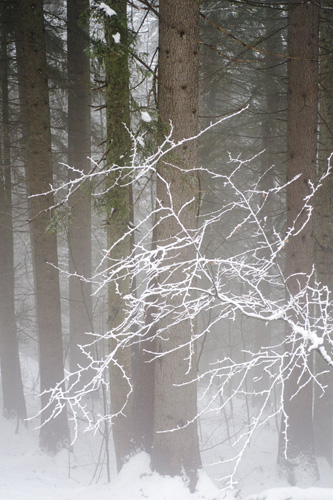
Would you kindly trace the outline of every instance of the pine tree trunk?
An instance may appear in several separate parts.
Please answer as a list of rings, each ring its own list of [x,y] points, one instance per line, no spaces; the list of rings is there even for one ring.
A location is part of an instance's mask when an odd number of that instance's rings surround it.
[[[320,126],[318,166],[318,176],[323,175],[327,169],[328,159],[333,151],[333,67],[331,58],[333,51],[333,31],[332,27],[333,17],[331,11],[326,10],[321,22],[321,48],[322,60],[320,66]],[[332,295],[333,289],[333,234],[332,230],[333,210],[333,177],[331,173],[324,181],[316,196],[316,265],[318,281],[327,286]],[[320,357],[316,357],[316,373],[327,372],[319,378],[326,388],[324,393],[315,385],[314,423],[315,429],[316,452],[320,456],[324,456],[332,466],[333,459],[333,371],[327,367],[326,362]]]
[[[137,452],[143,450],[149,454],[152,452],[154,428],[154,395],[155,375],[154,362],[152,362],[153,355],[150,353],[155,351],[155,342],[154,338],[156,333],[153,316],[156,311],[154,304],[147,304],[145,315],[146,332],[140,343],[138,351],[136,354],[136,370],[133,374],[133,435],[134,447]]]
[[[26,409],[21,374],[15,310],[15,296],[14,292],[15,280],[12,211],[11,178],[10,129],[9,120],[10,116],[8,88],[8,63],[7,46],[8,42],[7,31],[6,6],[1,4],[1,92],[2,114],[1,152],[0,183],[0,271],[1,275],[0,284],[0,357],[4,415],[8,417],[16,416],[20,419],[26,418]]]
[[[69,82],[68,99],[68,165],[87,174],[90,169],[91,144],[90,77],[90,63],[89,56],[83,52],[89,47],[89,26],[85,23],[79,25],[80,17],[89,7],[89,0],[68,0],[67,4],[68,62],[68,78]],[[75,192],[70,198],[71,220],[68,231],[69,249],[69,272],[73,275],[83,276],[89,278],[92,272],[91,231],[91,206],[89,194],[85,192],[84,188]],[[92,340],[85,334],[93,331],[92,308],[92,284],[75,276],[71,276],[69,282],[70,353],[70,369],[73,373],[79,366],[84,367],[89,363],[87,357],[82,352],[79,346],[83,346]],[[89,380],[89,371],[81,376],[81,387]],[[69,174],[70,179],[74,179],[78,175],[70,169]]]
[[[270,33],[272,26],[272,21],[271,16],[275,17],[275,11],[270,12],[270,9],[265,9],[266,41],[265,45],[266,55],[266,63],[263,68],[263,81],[260,92],[264,98],[263,105],[264,109],[261,118],[261,143],[260,147],[263,152],[260,156],[260,174],[259,189],[267,192],[272,189],[280,173],[279,155],[277,153],[281,148],[279,141],[278,121],[280,117],[281,109],[280,88],[278,82],[281,72],[277,57],[272,61],[272,53],[283,53],[281,34],[273,37]],[[255,405],[259,405],[264,393],[269,387],[270,383],[268,375],[262,368],[263,367],[259,365],[254,367],[252,378],[254,393],[252,401]],[[270,345],[273,333],[271,325],[261,321],[257,321],[255,333],[255,351],[257,352],[264,347]],[[259,205],[265,201],[264,207],[261,212],[261,217],[266,219],[265,229],[269,235],[274,227],[274,217],[276,200],[271,193],[268,198],[259,200]],[[262,291],[264,296],[269,298],[270,294],[270,284],[264,281],[262,284]],[[265,258],[270,258],[265,250]]]
[[[195,378],[197,369],[195,355],[189,368],[188,361],[192,332],[189,320],[171,326],[173,319],[172,310],[182,307],[183,295],[167,299],[166,309],[170,307],[170,313],[160,320],[158,327],[163,330],[163,339],[159,336],[156,341],[156,352],[174,351],[157,359],[155,364],[154,417],[154,437],[152,453],[152,466],[158,473],[170,475],[181,475],[184,470],[189,480],[190,489],[194,491],[197,479],[197,472],[201,465],[198,441],[197,424],[194,419],[197,413],[197,388],[195,383],[178,387],[175,385]],[[198,39],[199,3],[192,0],[160,0],[158,98],[161,125],[167,129],[171,119],[173,127],[173,140],[177,141],[195,136],[197,132],[198,108]],[[182,211],[181,220],[187,230],[195,229],[197,225],[198,199],[199,188],[197,175],[192,173],[185,174],[174,168],[168,166],[162,162],[159,166],[156,197],[165,208],[171,207],[165,183],[169,184],[176,213],[188,203]],[[170,243],[182,230],[175,218],[162,219],[165,214],[161,212],[154,241],[160,246]],[[197,166],[197,144],[194,140],[179,147],[169,161],[185,169]],[[168,258],[179,264],[193,258],[195,250],[192,246],[182,251],[180,256],[168,251]],[[180,270],[158,278],[165,284],[180,283],[184,278],[184,271]],[[180,428],[175,432],[158,432]],[[183,349],[178,347],[187,344]]]
[[[49,100],[44,31],[43,4],[42,0],[19,0],[18,5],[18,14],[22,47],[25,91],[24,89],[27,123],[27,160],[28,192],[30,196],[48,191],[52,181],[52,165]],[[31,224],[34,276],[40,359],[40,387],[42,393],[54,387],[64,376],[60,300],[59,274],[56,268],[58,264],[56,235],[46,233],[51,218],[47,208],[53,205],[53,196],[49,195],[30,198],[29,209]],[[69,436],[66,411],[62,411],[57,417],[49,419],[55,406],[50,406],[42,415],[42,425],[40,435],[40,447],[48,452],[55,453],[67,444]],[[42,394],[41,401],[42,409],[48,402],[49,398],[48,394]]]
[[[287,187],[287,226],[291,227],[296,217],[301,211],[305,198],[310,192],[309,182],[315,182],[316,174],[318,87],[318,54],[319,8],[314,3],[298,4],[291,3],[289,11],[288,68],[288,134],[287,143],[288,165],[287,179],[291,180],[296,175],[302,173],[301,178]],[[284,394],[284,406],[288,419],[288,430],[285,426],[285,419],[282,420],[279,455],[279,463],[282,474],[286,476],[291,484],[312,484],[319,476],[315,457],[312,415],[312,383],[310,382],[295,395],[298,389],[308,378],[308,374],[304,373],[301,358],[285,381]],[[311,274],[314,261],[314,222],[313,217],[300,234],[290,238],[286,248],[286,276],[291,276],[297,273]],[[305,276],[298,275],[288,279],[287,284],[290,295],[295,295],[305,283]],[[296,229],[300,227],[306,216],[303,212]],[[288,344],[287,348],[295,350],[297,342]],[[288,443],[286,450],[285,431],[287,431]]]
[[[108,148],[107,157],[108,165],[125,165],[128,159],[131,146],[129,134],[124,125],[129,126],[129,80],[128,57],[127,0],[115,0],[106,2],[116,11],[117,15],[105,20],[105,32],[107,44],[107,53],[105,57],[106,83],[106,98],[107,142]],[[114,419],[112,427],[118,472],[128,458],[132,449],[132,396],[127,402],[130,386],[119,367],[120,365],[130,380],[131,378],[131,347],[126,347],[119,349],[119,343],[124,337],[120,334],[119,339],[111,338],[109,342],[110,353],[116,349],[115,362],[109,366],[110,377],[111,413],[116,414],[126,405],[122,413]],[[109,173],[108,184],[112,187],[105,200],[107,213],[107,240],[109,249],[117,241],[121,239],[128,230],[131,219],[130,188],[123,179],[124,173]],[[126,305],[123,297],[130,293],[130,281],[128,277],[116,283],[109,283],[108,292],[108,308],[109,312],[108,323],[109,330],[117,329],[124,319]],[[121,260],[130,254],[130,237],[126,237],[109,252],[110,265],[115,261]],[[120,33],[119,45],[112,36]]]

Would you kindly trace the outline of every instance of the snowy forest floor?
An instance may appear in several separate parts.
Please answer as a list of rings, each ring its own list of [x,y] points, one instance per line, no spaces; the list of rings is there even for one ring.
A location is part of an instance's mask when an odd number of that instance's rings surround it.
[[[94,498],[101,500],[230,500],[235,498],[243,500],[333,500],[333,471],[323,459],[319,461],[321,479],[314,488],[303,489],[290,487],[278,477],[276,470],[277,442],[277,429],[273,423],[259,431],[250,447],[245,453],[236,476],[238,483],[235,489],[227,492],[219,490],[219,478],[228,473],[222,464],[206,465],[229,457],[230,447],[222,437],[223,421],[221,414],[215,418],[203,419],[199,428],[203,451],[202,455],[205,468],[201,474],[196,493],[191,495],[181,478],[164,478],[150,471],[148,456],[143,453],[131,459],[118,476],[116,475],[114,455],[110,456],[110,482],[107,481],[105,449],[102,434],[85,433],[80,435],[75,444],[72,453],[65,450],[54,457],[47,456],[38,449],[38,430],[34,430],[37,421],[31,421],[26,429],[21,423],[16,430],[17,423],[1,418],[0,427],[0,500],[90,500]],[[28,370],[31,374],[24,381],[30,380],[27,401],[29,416],[33,415],[40,403],[36,391],[34,362],[25,360],[24,372]]]

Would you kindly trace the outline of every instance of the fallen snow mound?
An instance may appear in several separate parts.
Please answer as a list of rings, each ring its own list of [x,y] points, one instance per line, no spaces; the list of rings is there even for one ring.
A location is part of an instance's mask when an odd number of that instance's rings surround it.
[[[267,490],[259,494],[252,495],[248,496],[245,500],[333,500],[333,489],[327,488],[316,488],[314,487],[305,489],[294,487],[286,488],[275,488]]]
[[[234,499],[233,495],[219,491],[209,478],[205,472],[201,471],[195,494],[191,494],[184,480],[180,477],[164,477],[150,470],[150,456],[144,453],[140,453],[132,458],[123,468],[119,475],[110,487],[110,498],[121,499],[141,500],[143,498],[153,500],[215,500]]]

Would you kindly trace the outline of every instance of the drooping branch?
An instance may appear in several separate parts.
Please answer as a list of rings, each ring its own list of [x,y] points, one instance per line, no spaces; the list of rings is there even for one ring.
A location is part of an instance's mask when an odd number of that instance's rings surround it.
[[[330,165],[317,185],[310,185],[310,192],[303,201],[301,229],[297,219],[283,232],[274,226],[267,229],[264,208],[269,199],[284,191],[286,185],[263,191],[260,187],[260,179],[252,179],[246,189],[240,187],[240,180],[245,168],[257,162],[257,156],[246,160],[230,158],[224,174],[200,167],[200,173],[222,184],[228,201],[200,218],[197,229],[184,227],[182,212],[186,207],[176,208],[168,182],[164,179],[168,202],[162,206],[157,199],[154,214],[146,214],[117,241],[102,253],[100,265],[93,277],[80,277],[93,283],[97,292],[112,282],[120,294],[119,282],[127,278],[132,284],[131,291],[123,297],[125,308],[123,321],[108,332],[95,336],[94,343],[113,338],[114,350],[98,361],[89,357],[91,345],[81,347],[90,360],[88,368],[92,374],[91,380],[82,388],[75,389],[85,368],[65,375],[65,384],[59,384],[49,392],[49,404],[61,412],[66,402],[75,423],[79,415],[87,422],[87,428],[95,428],[104,420],[113,421],[117,415],[100,415],[96,421],[89,413],[83,397],[103,385],[108,386],[106,375],[110,364],[114,364],[122,373],[128,385],[128,399],[133,389],[132,383],[125,369],[117,363],[117,353],[145,339],[144,346],[151,361],[162,356],[172,356],[176,350],[184,350],[184,377],[195,361],[193,352],[195,343],[213,332],[215,327],[224,319],[234,321],[239,315],[272,324],[283,323],[288,326],[288,335],[256,351],[247,348],[245,361],[226,356],[211,365],[196,380],[206,387],[202,396],[203,402],[196,418],[221,410],[237,395],[251,394],[251,390],[246,388],[245,381],[249,374],[258,373],[258,367],[269,376],[269,388],[262,390],[260,406],[246,429],[237,436],[235,455],[226,460],[233,463],[233,469],[226,479],[233,485],[235,473],[245,449],[257,428],[281,412],[287,422],[282,395],[285,382],[296,364],[303,366],[302,382],[297,391],[310,383],[315,383],[324,391],[320,378],[313,373],[310,361],[313,351],[317,351],[327,362],[328,367],[333,366],[331,333],[333,329],[332,301],[328,289],[314,279],[314,271],[308,276],[292,276],[293,281],[299,277],[299,286],[296,293],[289,290],[288,282],[292,278],[286,275],[281,261],[290,239],[300,232],[312,216],[313,197],[331,169]],[[131,164],[123,167],[116,165],[111,167],[125,183],[137,185],[145,179],[158,176],[157,166],[177,147],[168,136],[155,154],[145,159],[140,156],[137,138],[132,135],[133,144]],[[206,243],[208,234],[223,224],[235,216],[236,225],[226,234],[226,241],[231,242],[246,231],[246,239],[238,252],[210,257]],[[188,321],[193,324],[191,342],[174,346],[165,352],[156,352],[150,346],[154,338],[165,339],[168,335],[168,327]],[[172,238],[164,237],[151,249],[151,240],[155,225],[171,217],[179,230]],[[110,170],[97,169],[88,175],[82,175],[81,182],[92,182],[99,187],[94,197],[113,188],[105,184]],[[135,242],[130,253],[122,258],[111,258],[110,250],[134,233]],[[198,329],[194,325],[207,311],[212,313],[212,320]],[[168,167],[188,175],[188,171],[168,162]],[[269,403],[274,393],[278,394],[276,407],[271,409]],[[190,259],[175,259],[188,248]],[[151,312],[151,323],[147,326],[146,315],[149,307]],[[170,429],[160,429],[159,432],[173,432],[182,427]],[[231,380],[235,381],[231,394],[227,391]],[[62,187],[64,191],[72,189],[72,183]],[[299,182],[297,177],[289,182]],[[285,352],[284,345],[291,346]],[[171,279],[177,274],[178,281]],[[182,426],[191,425],[190,420]]]

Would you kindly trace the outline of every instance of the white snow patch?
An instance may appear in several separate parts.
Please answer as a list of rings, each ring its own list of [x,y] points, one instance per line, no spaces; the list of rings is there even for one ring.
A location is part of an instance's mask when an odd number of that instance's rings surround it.
[[[111,17],[115,15],[117,15],[115,11],[106,4],[103,2],[101,2],[98,6],[99,9],[104,11],[107,16]]]
[[[145,122],[151,122],[151,117],[149,113],[145,111],[141,111],[141,119]]]
[[[142,498],[164,500],[212,500],[233,499],[233,495],[220,492],[204,472],[200,472],[200,476],[195,493],[191,494],[187,486],[181,477],[164,477],[150,470],[150,456],[142,452],[131,459],[123,468],[110,489],[111,497],[120,500],[130,499],[133,500],[138,500]]]
[[[144,140],[142,136],[138,136],[137,139],[137,141],[142,148],[143,146],[144,148],[145,144]]]
[[[315,487],[304,489],[293,487],[284,487],[267,489],[260,493],[261,483],[265,481],[266,470],[254,475],[247,475],[246,479],[252,486],[252,491],[258,491],[247,496],[245,492],[228,492],[219,490],[204,471],[200,471],[196,492],[191,494],[182,477],[164,477],[150,470],[150,457],[144,452],[134,456],[123,468],[118,476],[115,472],[115,467],[112,467],[110,483],[106,483],[106,478],[104,474],[98,483],[90,484],[96,463],[93,459],[93,446],[97,438],[86,434],[82,442],[74,445],[74,454],[64,450],[53,457],[47,456],[38,449],[38,433],[21,425],[15,434],[16,421],[0,418],[0,465],[1,471],[0,500],[90,500],[94,498],[100,500],[140,500],[144,498],[148,500],[235,500],[315,500],[333,500],[333,489]],[[327,478],[332,477],[332,470],[326,463],[326,470],[321,466],[321,470]],[[278,485],[272,474],[268,480],[272,486]],[[252,447],[250,455],[257,454],[256,450]],[[78,445],[81,459],[75,453]],[[95,448],[98,453],[99,447],[98,439]],[[82,455],[84,444],[87,451]]]
[[[118,476],[112,474],[111,482],[105,484],[103,480],[97,484],[86,485],[91,470],[86,468],[89,456],[85,458],[86,466],[81,468],[81,476],[69,477],[69,461],[75,463],[75,455],[65,450],[52,457],[41,452],[36,445],[39,434],[23,427],[15,434],[16,422],[1,418],[0,455],[1,478],[0,483],[0,500],[90,500],[95,497],[101,500],[140,500],[144,499],[153,500],[233,500],[233,495],[221,493],[204,472],[201,471],[196,493],[191,494],[187,486],[181,477],[170,478],[162,476],[150,470],[150,459],[147,454],[141,453],[133,457],[123,468]]]
[[[113,37],[115,43],[118,44],[120,43],[120,33],[117,33],[111,36]]]
[[[116,465],[112,441],[110,441],[110,482],[107,484],[106,463],[102,447],[104,437],[98,433],[82,433],[83,427],[71,453],[65,450],[52,457],[41,452],[38,447],[38,430],[33,431],[39,421],[31,420],[27,429],[20,423],[18,430],[16,420],[8,420],[0,416],[0,500],[89,500],[94,499],[105,500],[191,500],[333,500],[333,478],[332,469],[324,458],[317,459],[321,478],[313,487],[306,489],[291,487],[277,475],[276,462],[278,440],[276,426],[265,426],[255,437],[250,447],[245,453],[236,478],[238,483],[235,490],[228,492],[219,490],[213,483],[212,478],[219,485],[224,486],[219,480],[223,474],[228,474],[228,463],[218,465],[219,458],[229,456],[230,445],[223,437],[223,429],[227,423],[224,417],[218,414],[214,417],[201,418],[200,427],[201,438],[207,450],[202,452],[203,461],[206,465],[206,471],[200,471],[196,492],[191,494],[184,479],[180,477],[164,477],[151,470],[149,454],[141,453],[131,458],[118,476],[116,472]],[[26,391],[28,412],[30,416],[36,414],[40,405],[36,380],[39,365],[28,356],[22,355],[21,359]],[[242,420],[242,399],[234,401],[234,412]],[[102,401],[94,398],[94,406],[99,413]],[[214,442],[220,444],[213,447]],[[207,467],[208,463],[215,464]]]
[[[333,500],[333,490],[328,488],[311,488],[305,489],[294,487],[290,487],[288,488],[275,488],[267,490],[257,495],[251,495],[243,500]]]

